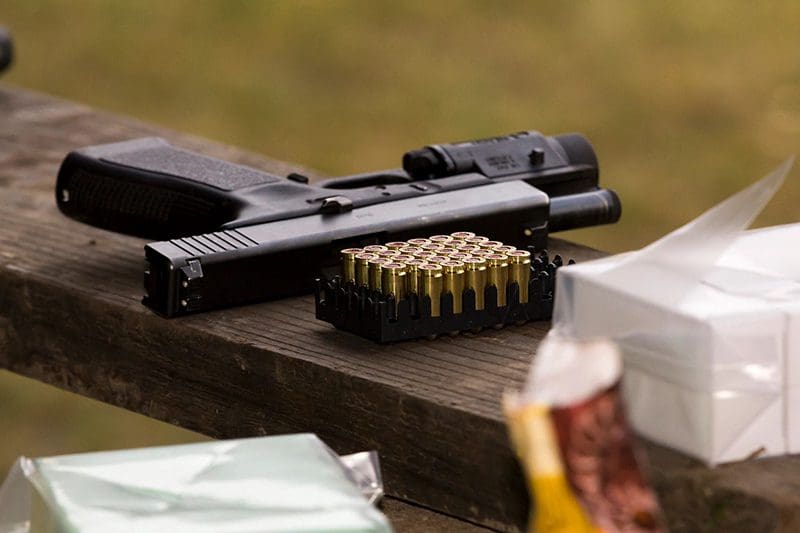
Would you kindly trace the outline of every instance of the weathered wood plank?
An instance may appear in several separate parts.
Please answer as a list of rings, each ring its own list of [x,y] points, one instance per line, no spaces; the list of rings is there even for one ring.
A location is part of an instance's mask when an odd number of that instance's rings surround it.
[[[396,533],[440,532],[455,533],[486,533],[492,530],[448,516],[437,513],[424,508],[403,502],[387,496],[381,503],[381,509],[389,519]]]
[[[282,174],[298,168],[226,147],[29,92],[0,87],[0,226],[0,366],[55,385],[216,437],[232,437],[312,430],[341,453],[373,448],[380,452],[389,494],[502,530],[524,525],[527,495],[510,449],[499,409],[499,397],[506,388],[520,386],[532,355],[549,325],[540,323],[433,341],[414,341],[386,347],[338,331],[314,319],[311,297],[301,297],[170,320],[158,318],[140,305],[143,240],[93,229],[62,217],[54,206],[53,187],[58,165],[70,148],[156,134],[190,149]],[[709,470],[676,454],[650,446],[655,481],[675,530],[704,528],[712,519],[727,526],[740,523],[763,530],[797,522],[800,503],[791,475],[800,473],[798,458],[781,458]],[[580,259],[598,256],[598,252],[556,240],[556,251]]]

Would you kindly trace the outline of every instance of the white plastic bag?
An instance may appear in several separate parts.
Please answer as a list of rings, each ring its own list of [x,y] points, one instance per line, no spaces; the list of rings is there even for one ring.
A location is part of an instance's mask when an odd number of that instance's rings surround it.
[[[376,455],[370,452],[339,458],[313,434],[290,435],[72,455],[35,459],[20,457],[0,489],[0,533],[55,532],[69,531],[92,532],[138,531],[159,532],[348,531],[391,532],[388,521],[370,502],[380,498],[382,488]]]

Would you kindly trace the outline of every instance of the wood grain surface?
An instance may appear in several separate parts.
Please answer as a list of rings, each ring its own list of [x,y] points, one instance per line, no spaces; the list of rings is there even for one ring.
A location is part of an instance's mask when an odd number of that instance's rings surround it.
[[[99,230],[65,218],[56,209],[53,190],[57,168],[69,149],[149,135],[159,135],[182,147],[281,174],[297,170],[313,176],[312,171],[13,87],[0,86],[0,309],[0,367],[82,394],[215,437],[237,437],[303,431],[313,431],[341,454],[375,448],[380,454],[387,490],[392,496],[500,530],[513,530],[525,524],[527,496],[520,472],[510,449],[500,411],[501,393],[522,383],[534,351],[550,324],[534,323],[469,335],[380,346],[315,320],[312,297],[306,296],[169,320],[157,317],[141,305],[144,240]],[[671,525],[689,529],[712,518],[730,525],[719,501],[753,502],[761,506],[746,525],[779,525],[797,520],[798,495],[774,489],[775,499],[736,484],[737,467],[710,471],[678,455],[650,445],[655,481],[667,506]],[[602,255],[596,251],[553,239],[551,250],[579,260]],[[800,474],[800,466],[794,458],[778,459],[784,470]],[[761,470],[745,462],[745,474],[759,479]]]

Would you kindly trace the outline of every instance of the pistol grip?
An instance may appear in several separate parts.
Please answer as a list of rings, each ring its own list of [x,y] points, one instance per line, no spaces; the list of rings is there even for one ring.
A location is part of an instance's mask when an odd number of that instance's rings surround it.
[[[279,181],[278,177],[250,168],[175,148],[161,138],[143,138],[124,142],[90,147],[71,152],[65,159],[59,171],[56,187],[56,200],[61,211],[68,216],[89,224],[110,230],[144,237],[164,238],[209,232],[236,218],[246,204],[235,191]]]

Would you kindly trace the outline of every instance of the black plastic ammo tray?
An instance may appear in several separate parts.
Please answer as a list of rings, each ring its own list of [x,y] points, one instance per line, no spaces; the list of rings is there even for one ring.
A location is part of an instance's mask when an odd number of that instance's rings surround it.
[[[339,329],[353,333],[380,343],[386,343],[426,337],[431,338],[444,334],[456,334],[460,332],[476,332],[484,328],[494,327],[548,319],[552,317],[556,271],[564,262],[558,254],[551,261],[546,250],[535,254],[531,250],[533,259],[530,266],[529,299],[527,303],[519,303],[519,287],[515,281],[507,284],[507,305],[497,307],[497,289],[492,286],[486,286],[484,294],[485,302],[483,310],[475,310],[475,293],[471,288],[463,291],[462,313],[453,313],[453,296],[448,293],[442,294],[440,316],[432,317],[430,297],[411,294],[397,302],[392,296],[386,297],[377,292],[351,282],[343,283],[341,276],[334,276],[331,280],[318,279],[315,293],[316,317],[331,324]]]

